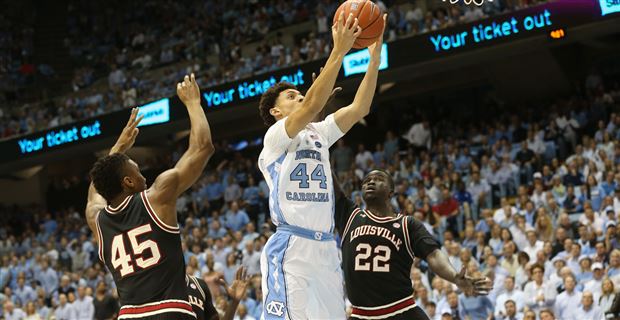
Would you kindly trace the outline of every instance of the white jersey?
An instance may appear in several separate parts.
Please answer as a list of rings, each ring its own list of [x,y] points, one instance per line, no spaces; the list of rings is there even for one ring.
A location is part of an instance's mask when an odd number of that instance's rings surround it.
[[[334,197],[332,175],[330,166],[329,147],[345,134],[337,126],[332,113],[324,121],[309,124],[292,139],[288,135],[285,129],[286,118],[280,120],[270,127],[265,135],[263,149],[259,155],[258,164],[270,189],[270,210],[271,218],[275,225],[287,224],[315,231],[326,232],[332,232],[334,227]]]

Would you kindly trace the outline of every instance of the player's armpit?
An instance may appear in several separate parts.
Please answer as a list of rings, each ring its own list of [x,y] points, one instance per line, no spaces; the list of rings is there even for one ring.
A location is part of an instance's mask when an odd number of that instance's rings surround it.
[[[417,258],[427,259],[430,254],[437,250],[441,248],[441,246],[434,236],[428,232],[426,228],[423,224],[412,217],[407,217],[407,222],[408,234],[412,236],[409,240],[414,254]]]
[[[146,192],[149,201],[158,217],[162,219],[167,224],[173,226],[177,226],[176,205],[176,201],[179,195],[178,191],[180,184],[180,178],[178,169],[172,168],[161,173],[155,180],[153,184]]]
[[[264,165],[267,166],[272,163],[276,160],[285,152],[292,141],[285,129],[285,125],[289,118],[285,118],[280,120],[271,126],[267,131],[264,138],[263,145],[263,151],[261,154],[262,159],[258,159],[264,161]]]
[[[89,227],[94,236],[95,239],[98,243],[98,233],[96,229],[96,218],[99,211],[105,208],[107,201],[99,194],[97,192],[92,182],[89,186],[88,193],[87,203],[85,213],[86,220]]]

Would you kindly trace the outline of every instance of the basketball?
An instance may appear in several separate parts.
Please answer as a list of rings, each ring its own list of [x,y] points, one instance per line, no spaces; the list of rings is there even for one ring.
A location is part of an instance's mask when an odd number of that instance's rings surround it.
[[[344,17],[345,21],[349,14],[352,13],[354,18],[357,17],[359,21],[359,26],[363,29],[361,33],[354,43],[353,48],[358,49],[365,48],[373,44],[381,35],[384,25],[381,9],[373,2],[369,0],[348,0],[340,5],[335,14],[333,19],[333,23],[336,23],[341,12],[344,12]]]

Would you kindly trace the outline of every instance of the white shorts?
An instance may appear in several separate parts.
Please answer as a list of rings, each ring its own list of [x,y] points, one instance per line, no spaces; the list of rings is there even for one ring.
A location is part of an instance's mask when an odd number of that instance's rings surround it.
[[[319,320],[336,319],[346,319],[342,271],[336,241],[316,241],[277,231],[268,241],[261,255],[261,264],[263,303],[263,313],[261,319],[268,320],[275,319],[279,320],[284,319],[298,320],[305,319]]]

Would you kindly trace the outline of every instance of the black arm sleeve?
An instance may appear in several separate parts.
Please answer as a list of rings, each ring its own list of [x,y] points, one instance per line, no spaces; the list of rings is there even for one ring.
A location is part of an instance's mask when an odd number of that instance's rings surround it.
[[[356,206],[351,200],[347,198],[343,195],[339,196],[341,197],[336,196],[335,213],[335,223],[338,230],[343,237],[342,233],[351,214],[355,210]]]
[[[410,245],[413,250],[414,255],[419,258],[424,259],[432,252],[436,249],[440,249],[441,247],[439,243],[434,236],[429,233],[426,228],[423,224],[412,217],[408,215],[407,220],[407,226],[410,238]]]
[[[346,197],[341,187],[337,177],[333,172],[332,174],[333,183],[335,198],[335,225],[339,232],[342,237],[344,236],[342,233],[344,229],[349,218],[356,206],[350,199]]]
[[[212,297],[208,286],[204,280],[200,278],[196,278],[200,286],[205,294],[205,301],[203,302],[204,310],[204,318],[202,319],[209,320],[216,318],[214,319],[219,319],[219,315],[215,308],[213,304]]]

